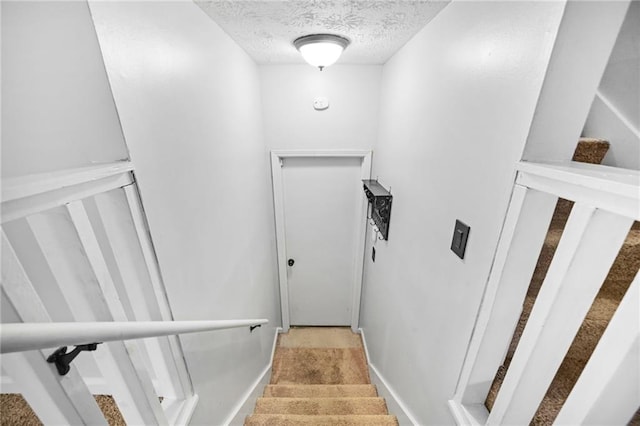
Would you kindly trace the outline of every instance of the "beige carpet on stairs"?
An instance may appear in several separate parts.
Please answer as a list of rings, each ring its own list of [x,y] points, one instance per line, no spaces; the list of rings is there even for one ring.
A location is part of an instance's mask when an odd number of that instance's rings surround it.
[[[24,398],[19,394],[0,394],[0,426],[38,426],[43,424],[38,418]],[[109,395],[95,395],[94,397],[110,426],[127,426],[113,398]]]
[[[553,380],[531,423],[533,425],[548,425],[552,424],[580,375],[623,296],[640,267],[640,224],[635,223],[630,232],[597,296]],[[491,410],[508,369],[558,244],[573,205],[570,201],[559,199],[525,299],[522,313],[515,331],[504,363],[498,370],[485,404]],[[600,164],[609,147],[608,142],[595,139],[580,139],[572,160],[588,163]],[[640,409],[629,424],[640,425]]]
[[[290,329],[289,333],[279,335],[273,363],[270,384],[265,387],[262,397],[257,400],[254,413],[246,418],[245,426],[331,425],[338,426],[365,425],[378,426],[398,425],[396,416],[389,415],[385,401],[378,396],[375,386],[371,385],[365,356],[360,336],[351,332],[350,328],[334,327],[301,327]]]

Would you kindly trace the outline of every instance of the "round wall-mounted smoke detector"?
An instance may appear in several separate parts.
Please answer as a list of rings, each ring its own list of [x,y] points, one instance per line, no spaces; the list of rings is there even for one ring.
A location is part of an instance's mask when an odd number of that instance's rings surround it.
[[[329,101],[327,97],[316,97],[313,102],[313,106],[315,110],[326,110],[329,106]]]

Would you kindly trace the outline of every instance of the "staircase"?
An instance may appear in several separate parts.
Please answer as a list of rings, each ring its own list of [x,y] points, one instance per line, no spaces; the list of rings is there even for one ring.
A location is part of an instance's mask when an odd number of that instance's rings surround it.
[[[366,360],[360,336],[351,332],[348,328],[312,327],[314,328],[293,328],[287,333],[279,336],[273,363],[270,384],[266,386],[262,397],[257,400],[254,413],[246,418],[245,426],[332,425],[342,426],[359,425],[384,426],[398,425],[396,417],[389,415],[385,401],[378,396],[375,386],[371,384]]]
[[[590,309],[552,383],[532,420],[531,425],[545,425],[552,424],[588,361],[598,342],[636,273],[640,267],[640,225],[637,221],[632,228],[598,295]],[[503,365],[499,368],[485,403],[487,409],[491,410],[495,401],[520,339],[559,242],[573,205],[570,201],[559,199],[523,305],[523,310],[519,320]],[[582,138],[579,142],[574,153],[573,161],[595,164],[600,164],[609,148],[609,143],[603,140]],[[640,409],[630,424],[636,425],[640,424]]]

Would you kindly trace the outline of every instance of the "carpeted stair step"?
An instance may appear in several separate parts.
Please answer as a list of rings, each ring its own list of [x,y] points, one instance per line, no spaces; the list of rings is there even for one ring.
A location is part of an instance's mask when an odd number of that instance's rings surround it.
[[[593,164],[601,164],[610,147],[610,143],[607,141],[602,139],[581,137],[583,138],[580,138],[573,155],[572,160],[577,162]]]
[[[43,424],[39,419],[28,403],[21,394],[10,394],[0,394],[0,426],[7,426],[23,425],[27,426],[38,426]],[[111,395],[93,395],[109,426],[126,426],[126,423],[116,403]]]
[[[285,348],[362,348],[362,341],[359,335],[346,328],[332,327],[316,327],[311,333],[307,327],[292,327],[288,333],[279,335],[278,347]]]
[[[302,425],[325,426],[359,426],[363,425],[372,426],[398,426],[398,422],[396,417],[391,415],[312,415],[314,416],[300,415],[270,414],[254,414],[247,417],[245,421],[245,426],[291,426]]]
[[[362,348],[297,348],[279,347],[274,357],[272,373],[271,384],[369,384],[370,382],[365,356]]]
[[[263,397],[303,398],[326,397],[378,397],[377,388],[373,385],[361,385],[267,385],[264,390]]]
[[[384,399],[378,397],[376,386],[371,385],[366,358],[360,336],[354,333],[348,327],[292,327],[287,334],[281,334],[278,338],[273,361],[270,384],[265,387],[262,398],[257,399],[254,413],[245,419],[245,426],[285,426],[296,425],[357,426],[361,425],[374,426],[397,426],[398,422],[395,416],[389,415]]]
[[[373,415],[388,414],[387,408],[384,399],[377,397],[372,397],[356,398],[352,397],[340,398],[283,398],[258,398],[254,412],[257,414],[286,414],[309,415]]]

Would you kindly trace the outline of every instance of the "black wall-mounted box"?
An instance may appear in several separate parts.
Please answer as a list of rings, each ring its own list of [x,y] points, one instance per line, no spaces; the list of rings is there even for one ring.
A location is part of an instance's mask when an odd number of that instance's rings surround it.
[[[388,240],[388,239],[391,205],[392,205],[392,195],[381,185],[375,180],[363,180],[364,187],[364,191],[371,206],[371,217],[378,228],[381,235],[384,240]]]

